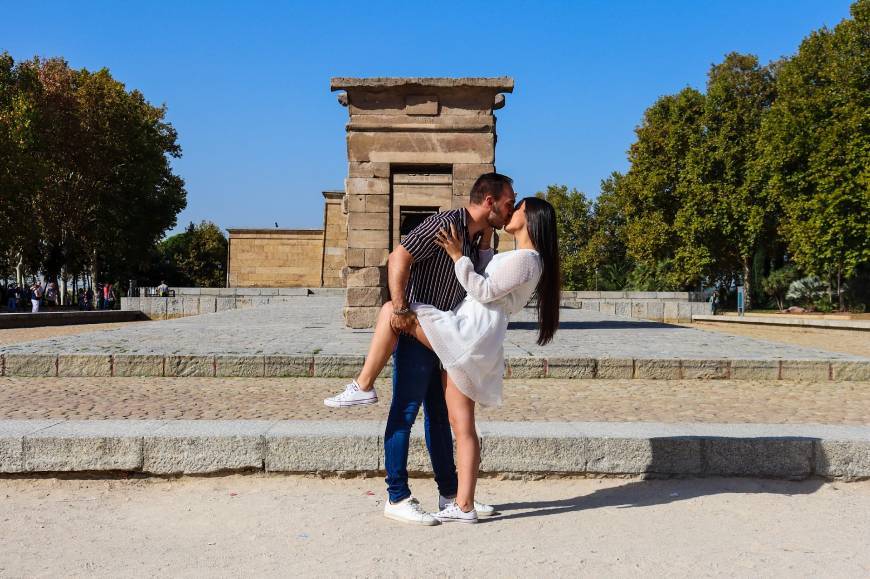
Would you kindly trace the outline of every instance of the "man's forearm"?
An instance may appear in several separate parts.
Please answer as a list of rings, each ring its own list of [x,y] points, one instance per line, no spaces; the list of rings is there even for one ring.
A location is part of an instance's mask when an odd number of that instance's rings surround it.
[[[410,274],[410,267],[413,258],[408,254],[403,256],[398,250],[391,253],[388,263],[388,285],[393,306],[396,310],[407,306],[405,293]]]

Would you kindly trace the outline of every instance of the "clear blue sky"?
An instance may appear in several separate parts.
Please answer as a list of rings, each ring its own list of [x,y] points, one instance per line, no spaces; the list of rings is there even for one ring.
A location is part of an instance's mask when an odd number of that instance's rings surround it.
[[[538,2],[393,2],[332,0],[327,2],[199,2],[188,0],[180,2],[0,2],[0,48],[19,60],[37,56],[64,56],[74,68],[109,68],[116,79],[141,90],[152,103],[168,105],[168,118],[177,129],[184,154],[174,165],[187,184],[188,208],[179,215],[179,229],[189,221],[212,220],[222,227],[272,226],[276,221],[283,227],[319,227],[322,219],[322,190],[342,188],[346,171],[344,126],[348,115],[328,89],[331,76],[513,76],[517,86],[498,116],[497,169],[514,177],[519,195],[531,194],[551,183],[573,186],[595,197],[602,177],[627,167],[625,153],[644,110],[660,95],[676,92],[687,85],[702,89],[709,66],[731,51],[755,53],[764,62],[794,53],[801,39],[816,27],[833,26],[848,15],[849,0],[614,1]]]

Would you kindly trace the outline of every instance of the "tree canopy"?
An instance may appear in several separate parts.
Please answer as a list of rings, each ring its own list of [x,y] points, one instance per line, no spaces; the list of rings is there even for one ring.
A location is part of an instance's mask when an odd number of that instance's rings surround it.
[[[781,305],[783,280],[800,274],[817,276],[836,290],[843,308],[844,285],[853,297],[861,300],[854,288],[870,269],[870,0],[860,0],[851,7],[852,17],[832,28],[811,32],[793,57],[763,65],[751,54],[730,53],[710,68],[704,93],[688,86],[677,93],[660,97],[645,111],[628,154],[630,166],[626,174],[614,173],[602,182],[600,194],[594,202],[565,186],[552,185],[540,193],[566,213],[560,220],[566,290],[598,288],[602,271],[628,289],[651,290],[699,289],[701,285],[730,289],[737,284],[745,285],[748,299],[777,299]]]
[[[0,253],[7,276],[11,265],[21,260],[29,272],[42,272],[48,279],[88,272],[95,278],[118,280],[136,276],[147,264],[148,251],[176,222],[176,215],[187,205],[183,180],[172,171],[171,160],[182,155],[173,126],[165,120],[166,108],[151,105],[138,90],[129,91],[105,69],[96,72],[72,69],[62,58],[35,59],[17,63],[5,52],[0,58],[0,215]]]

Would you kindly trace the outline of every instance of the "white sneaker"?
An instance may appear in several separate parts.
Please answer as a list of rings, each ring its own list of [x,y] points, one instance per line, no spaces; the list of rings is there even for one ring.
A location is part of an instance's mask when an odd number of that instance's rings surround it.
[[[430,514],[423,510],[418,500],[412,496],[396,503],[392,503],[387,499],[384,510],[385,517],[398,521],[406,523],[429,526],[438,524],[438,520]]]
[[[474,508],[477,513],[478,518],[483,518],[490,517],[497,513],[492,505],[481,503],[475,500],[474,503]],[[438,505],[440,510],[443,510],[456,501],[456,500],[439,495]]]
[[[462,511],[460,507],[454,502],[433,516],[440,522],[478,523],[478,516],[476,511],[474,510],[467,512]]]
[[[337,408],[353,406],[374,404],[378,402],[378,398],[374,388],[368,391],[363,391],[355,380],[346,386],[344,391],[337,395],[329,398],[324,399],[324,404],[329,407]]]

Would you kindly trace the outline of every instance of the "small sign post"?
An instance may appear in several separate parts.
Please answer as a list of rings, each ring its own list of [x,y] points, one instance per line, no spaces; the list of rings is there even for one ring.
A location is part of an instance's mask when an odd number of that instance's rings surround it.
[[[745,297],[744,286],[737,286],[737,305],[738,315],[742,317],[744,314],[744,309]]]

